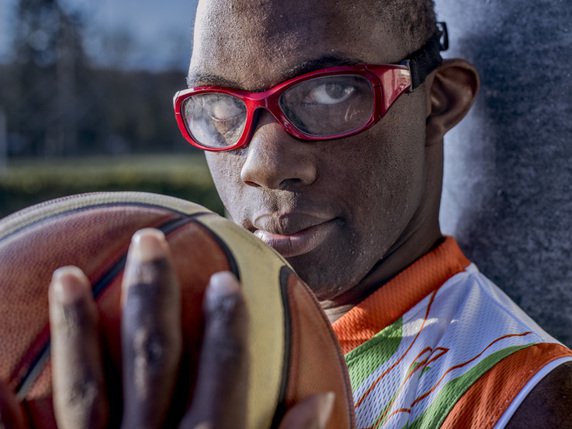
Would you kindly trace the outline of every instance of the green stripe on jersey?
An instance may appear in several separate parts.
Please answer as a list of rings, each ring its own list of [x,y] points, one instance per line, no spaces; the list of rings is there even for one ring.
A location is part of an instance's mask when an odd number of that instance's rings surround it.
[[[365,343],[359,346],[344,356],[348,367],[352,390],[356,391],[369,376],[395,354],[402,340],[402,317],[390,326],[386,327]]]

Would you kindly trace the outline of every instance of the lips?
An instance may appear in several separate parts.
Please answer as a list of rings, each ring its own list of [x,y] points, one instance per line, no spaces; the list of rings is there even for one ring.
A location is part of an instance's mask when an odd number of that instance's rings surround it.
[[[334,233],[338,225],[338,219],[334,217],[322,215],[310,215],[298,213],[278,214],[273,213],[259,216],[254,220],[254,234],[268,245],[272,247],[283,256],[287,258],[298,256],[309,253],[318,247]]]

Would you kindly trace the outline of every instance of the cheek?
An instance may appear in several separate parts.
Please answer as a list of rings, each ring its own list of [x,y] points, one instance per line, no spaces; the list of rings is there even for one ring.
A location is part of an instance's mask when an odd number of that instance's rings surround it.
[[[409,221],[421,203],[422,191],[425,180],[425,150],[424,139],[412,128],[398,130],[384,145],[382,167],[378,177],[372,178],[378,182],[377,194],[379,203],[383,206],[379,208],[380,213],[385,213],[391,224],[400,229]]]
[[[330,176],[338,177],[339,183],[345,190],[345,197],[349,200],[350,216],[349,222],[353,227],[356,246],[369,249],[377,258],[385,253],[404,231],[416,211],[421,206],[425,179],[425,128],[424,115],[411,111],[410,103],[395,104],[395,106],[382,121],[362,135],[343,145],[345,153],[337,155],[344,160]],[[404,121],[403,118],[418,118],[422,119]]]
[[[245,201],[243,184],[240,178],[240,174],[243,163],[242,157],[236,154],[207,152],[205,154],[208,166],[210,171],[217,191],[227,211],[233,219],[240,219],[239,215],[244,209]]]

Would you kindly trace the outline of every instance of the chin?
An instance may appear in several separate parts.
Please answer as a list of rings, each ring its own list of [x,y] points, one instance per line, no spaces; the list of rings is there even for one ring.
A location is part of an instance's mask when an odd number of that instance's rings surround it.
[[[350,290],[357,285],[369,269],[366,261],[361,252],[351,250],[359,246],[352,246],[349,240],[339,236],[335,242],[329,242],[312,252],[299,256],[286,258],[301,279],[307,284],[319,301],[333,301]]]
[[[308,286],[318,300],[319,301],[325,301],[332,300],[343,293],[349,283],[343,281],[345,280],[338,275],[333,275],[320,269],[315,269],[320,265],[304,264],[296,263],[295,258],[289,260],[295,271]]]

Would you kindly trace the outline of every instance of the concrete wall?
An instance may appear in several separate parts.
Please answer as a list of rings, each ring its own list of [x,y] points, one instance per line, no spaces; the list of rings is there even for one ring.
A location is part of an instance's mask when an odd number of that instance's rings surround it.
[[[439,19],[448,22],[452,47],[445,57],[463,56],[478,66],[482,79],[482,89],[475,110],[446,138],[446,166],[442,213],[443,230],[456,236],[469,257],[492,279],[548,331],[572,346],[572,0],[436,0]]]

